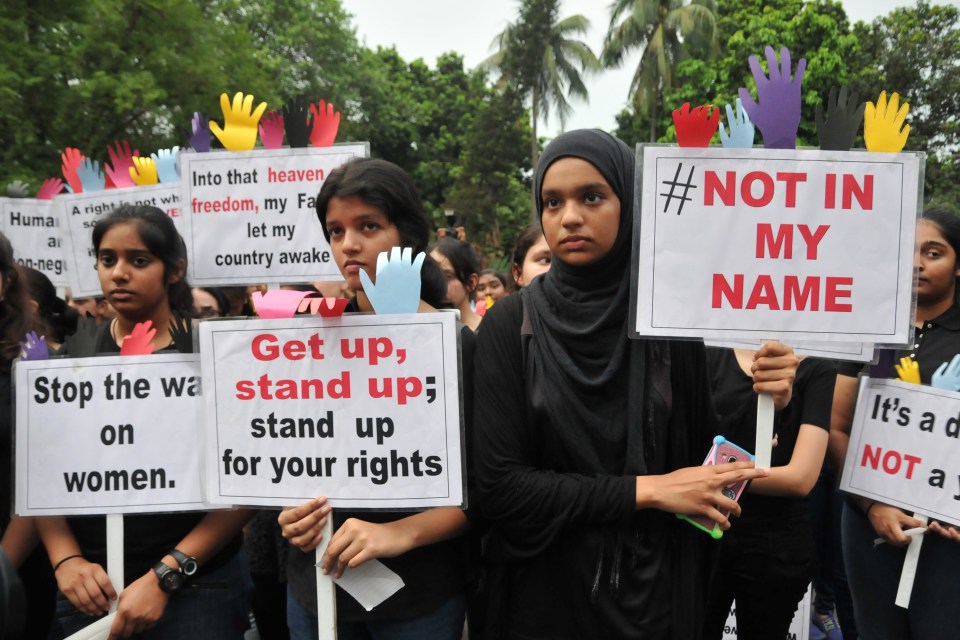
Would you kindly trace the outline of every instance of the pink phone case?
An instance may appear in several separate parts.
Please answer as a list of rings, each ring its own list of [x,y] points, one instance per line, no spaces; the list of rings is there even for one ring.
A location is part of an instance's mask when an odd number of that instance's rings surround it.
[[[703,465],[721,464],[731,462],[754,460],[754,455],[745,450],[721,436],[715,436],[713,445],[709,451]],[[686,520],[698,528],[706,532],[716,539],[723,537],[723,531],[717,523],[705,516],[690,516],[678,514],[677,517]],[[723,494],[728,498],[738,501],[747,484],[745,480],[724,487]],[[721,509],[724,516],[729,516],[729,511]]]

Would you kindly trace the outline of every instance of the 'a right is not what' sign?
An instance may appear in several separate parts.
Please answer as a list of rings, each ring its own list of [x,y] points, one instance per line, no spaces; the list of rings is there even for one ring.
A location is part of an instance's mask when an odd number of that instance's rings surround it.
[[[755,149],[689,148],[646,146],[639,151],[638,193],[641,203],[638,261],[634,264],[636,289],[634,335],[827,341],[906,344],[910,329],[915,228],[921,185],[922,154]]]

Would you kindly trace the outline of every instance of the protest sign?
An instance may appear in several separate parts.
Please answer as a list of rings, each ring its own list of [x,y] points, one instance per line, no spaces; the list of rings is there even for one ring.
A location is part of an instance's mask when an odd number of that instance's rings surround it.
[[[73,296],[77,298],[101,295],[102,291],[95,267],[96,263],[92,239],[92,230],[98,219],[123,204],[154,206],[166,212],[173,220],[179,232],[183,235],[183,227],[178,185],[171,183],[60,195],[54,201],[54,208],[64,227],[65,253],[69,262],[69,283]]]
[[[315,213],[315,199],[327,175],[353,158],[367,156],[367,144],[345,144],[332,147],[181,154],[182,196],[187,214],[184,235],[190,250],[188,262],[190,281],[200,286],[260,283],[287,283],[341,278]]]
[[[784,640],[808,640],[809,636],[812,592],[809,586],[807,591],[800,601]],[[736,601],[733,601],[723,632],[722,640],[734,640],[738,639],[736,612]]]
[[[28,198],[1,198],[0,203],[0,216],[2,216],[2,231],[10,241],[14,249],[14,258],[19,265],[36,269],[46,275],[55,286],[68,286],[67,265],[64,256],[61,218],[53,208],[53,201]]]
[[[21,515],[77,515],[204,510],[210,508],[202,502],[200,463],[200,439],[199,356],[184,354],[158,354],[145,358],[125,356],[17,362],[15,369],[16,393],[16,468],[15,511]]]
[[[797,356],[807,356],[857,362],[875,362],[875,351],[872,343],[840,343],[800,341],[790,344]],[[762,346],[758,341],[738,340],[704,340],[705,346],[710,347],[756,350]]]
[[[200,326],[206,409],[205,448],[208,500],[215,503],[269,506],[295,505],[324,494],[336,508],[412,508],[464,504],[457,327],[453,313],[397,315],[350,315],[337,318],[308,317],[276,320],[203,322]]]
[[[640,200],[639,249],[635,277],[633,334],[724,339],[771,339],[906,344],[910,331],[915,226],[923,155],[765,149],[705,149],[647,146],[638,151]]]
[[[960,394],[931,387],[894,380],[862,377],[840,489],[955,524],[960,524],[960,486],[956,483],[960,475]]]

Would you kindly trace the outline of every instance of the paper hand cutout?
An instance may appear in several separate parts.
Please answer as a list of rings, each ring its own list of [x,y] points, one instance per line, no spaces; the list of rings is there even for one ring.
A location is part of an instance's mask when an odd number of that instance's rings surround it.
[[[898,379],[904,382],[917,384],[921,384],[918,362],[909,357],[902,357],[899,365],[894,365],[898,375]]]
[[[896,92],[892,93],[888,103],[886,93],[882,91],[875,106],[871,101],[866,104],[864,124],[864,139],[868,151],[894,153],[900,152],[906,144],[910,130],[910,125],[904,124],[909,111],[909,104],[905,102],[902,106],[898,106],[900,97]]]
[[[765,148],[794,149],[796,145],[796,137],[801,115],[801,87],[807,61],[803,58],[798,63],[795,76],[791,80],[791,60],[789,50],[785,47],[781,48],[779,66],[773,47],[767,46],[765,51],[769,72],[769,78],[764,74],[756,56],[749,56],[749,62],[757,87],[758,100],[754,101],[747,88],[739,88],[739,94],[744,108],[752,121],[761,131]]]
[[[726,106],[727,118],[731,133],[727,134],[722,121],[719,125],[721,143],[724,148],[752,148],[755,134],[755,128],[743,107],[741,99],[735,99],[736,108],[736,115],[729,102]]]
[[[6,188],[6,196],[12,198],[25,198],[29,197],[29,188],[27,184],[21,180],[15,180],[8,184]]]
[[[262,146],[267,149],[278,149],[282,147],[284,131],[284,119],[282,115],[276,111],[271,111],[264,116],[259,123],[258,127]]]
[[[719,110],[711,105],[699,106],[690,111],[690,102],[682,104],[682,108],[671,112],[675,126],[678,144],[681,147],[707,147],[716,131],[720,118]]]
[[[98,325],[92,316],[87,313],[78,319],[76,332],[65,339],[64,343],[67,352],[72,357],[89,357],[95,355],[98,339]]]
[[[200,111],[194,113],[191,122],[191,126],[192,132],[189,138],[188,142],[191,148],[197,152],[209,152],[211,143],[211,135],[209,122]]]
[[[62,174],[67,184],[68,191],[75,193],[81,193],[84,189],[77,172],[85,158],[77,148],[68,148],[61,154],[62,164]]]
[[[133,167],[133,156],[139,156],[139,150],[132,150],[129,141],[120,142],[115,140],[116,150],[108,145],[108,152],[110,159],[110,165],[105,164],[104,167],[108,177],[115,187],[121,188],[126,187],[131,187],[135,184],[130,177],[130,168]]]
[[[220,100],[224,118],[224,124],[223,129],[216,121],[210,120],[210,129],[226,149],[232,151],[245,151],[253,149],[256,143],[258,131],[258,123],[267,106],[267,102],[261,102],[254,110],[253,106],[254,96],[250,94],[245,95],[241,92],[237,92],[234,96],[232,106],[226,93],[221,94]]]
[[[307,99],[301,96],[293,100],[282,108],[282,113],[287,140],[290,147],[295,148],[306,147],[310,138],[310,110],[312,106]]]
[[[957,392],[960,391],[960,354],[956,354],[949,363],[943,362],[932,376],[931,381],[931,386],[941,389]]]
[[[335,112],[333,105],[321,99],[317,105],[310,104],[310,109],[313,116],[313,124],[310,139],[311,145],[315,147],[328,147],[333,145],[338,131],[341,116],[340,112]]]
[[[20,345],[22,350],[21,359],[33,361],[49,359],[49,351],[43,336],[38,336],[35,331],[31,331],[26,334],[25,339]]]
[[[263,319],[292,318],[298,310],[301,300],[307,296],[308,292],[280,289],[273,289],[262,293],[258,291],[250,296],[258,316]]]
[[[308,297],[301,300],[297,309],[297,313],[309,313],[315,315],[319,314],[322,317],[341,317],[348,302],[345,298]]]
[[[376,269],[376,285],[372,282],[366,272],[362,270],[359,273],[364,292],[377,314],[395,314],[416,313],[419,306],[421,286],[420,272],[425,256],[422,251],[413,259],[412,248],[393,247],[390,252],[382,252],[378,257]]]
[[[177,168],[177,164],[179,153],[179,146],[175,146],[170,149],[162,149],[151,155],[156,167],[159,182],[164,183],[172,183],[179,181],[179,173]]]
[[[193,327],[190,319],[182,316],[178,313],[174,312],[169,325],[171,337],[178,352],[183,353],[193,353]]]
[[[105,178],[104,174],[100,169],[100,163],[87,157],[81,164],[77,171],[77,173],[82,185],[82,191],[87,192],[92,192],[103,191],[105,187]]]
[[[829,150],[848,151],[852,146],[862,122],[866,103],[858,103],[858,95],[855,91],[848,97],[848,90],[845,86],[840,89],[838,96],[836,87],[831,87],[827,104],[827,119],[823,118],[823,106],[818,104],[816,108],[816,125],[819,142],[821,150]]]
[[[63,191],[64,185],[63,181],[58,178],[49,178],[43,182],[36,196],[37,199],[50,200]]]
[[[149,320],[136,324],[130,334],[124,338],[120,351],[120,356],[141,355],[150,355],[154,350],[155,346],[152,342],[157,330],[152,327],[152,321]]]
[[[484,317],[487,311],[487,304],[486,299],[482,299],[476,302],[475,307],[475,311],[478,316]]]
[[[152,157],[133,157],[134,166],[129,169],[130,176],[135,184],[139,186],[145,186],[159,183],[156,163]]]

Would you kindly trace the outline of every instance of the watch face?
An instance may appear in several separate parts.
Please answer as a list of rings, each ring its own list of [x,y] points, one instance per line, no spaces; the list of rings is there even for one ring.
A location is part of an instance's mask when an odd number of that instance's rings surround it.
[[[171,592],[179,588],[183,584],[184,576],[176,570],[171,570],[166,572],[161,579],[161,589],[167,592]]]
[[[192,558],[188,557],[180,564],[180,569],[185,576],[191,576],[196,573],[198,568],[198,564],[196,560]]]

